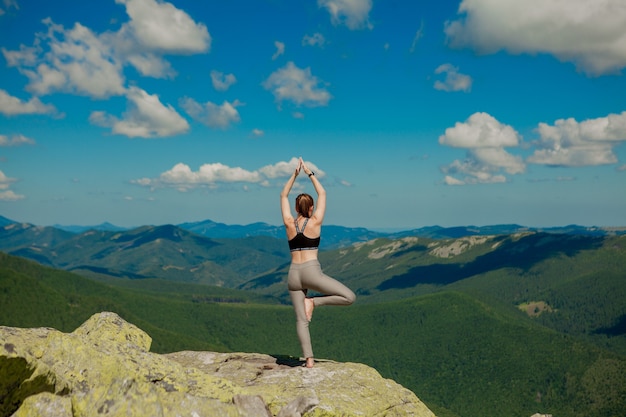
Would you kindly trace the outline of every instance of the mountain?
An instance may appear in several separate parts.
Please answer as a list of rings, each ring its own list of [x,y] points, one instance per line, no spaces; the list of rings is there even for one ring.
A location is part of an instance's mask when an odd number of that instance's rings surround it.
[[[414,236],[437,239],[457,238],[469,236],[506,235],[529,232],[539,232],[559,234],[587,235],[592,236],[602,236],[621,235],[626,234],[626,227],[604,227],[571,225],[558,227],[529,227],[513,224],[505,224],[501,225],[473,226],[442,227],[440,226],[432,226],[391,233],[387,234],[388,237],[395,238]]]
[[[276,238],[283,238],[285,233],[283,227],[279,227],[259,222],[247,225],[229,225],[222,223],[215,222],[211,220],[203,220],[205,221],[181,223],[177,226],[192,232],[201,235],[214,238],[238,238],[254,236],[268,236]]]
[[[60,244],[72,238],[75,234],[51,227],[36,226],[25,223],[12,223],[0,228],[0,250],[7,250],[16,255],[32,259],[46,265],[53,265],[48,259],[45,253]]]
[[[531,231],[560,234],[570,234],[596,236],[609,236],[626,234],[626,227],[605,227],[569,225],[570,226],[540,228],[523,226],[514,224],[471,226],[443,227],[439,226],[431,226],[401,231],[387,232],[375,231],[360,227],[353,228],[334,225],[326,225],[322,227],[322,233],[321,250],[330,250],[349,246],[354,243],[363,242],[378,238],[385,237],[394,239],[413,236],[427,238],[438,239],[457,238],[469,236],[506,235]],[[260,222],[244,225],[229,225],[208,220],[180,223],[177,227],[202,236],[217,239],[236,239],[260,236],[271,237],[277,239],[285,239],[284,226],[276,226]],[[54,225],[53,228],[76,234],[81,234],[91,230],[100,231],[125,232],[132,229],[120,227],[107,222],[98,225],[90,226],[68,225]],[[17,223],[0,215],[0,228],[9,225]]]
[[[266,223],[255,223],[247,225],[228,225],[221,223],[217,223],[210,220],[205,221],[179,224],[181,228],[207,237],[216,238],[229,238],[234,239],[255,236],[266,236],[278,239],[286,239],[284,226],[273,226]],[[320,249],[323,250],[335,249],[349,245],[355,242],[366,241],[378,237],[387,236],[386,233],[374,232],[364,228],[351,228],[329,225],[327,226],[322,226],[322,239]]]
[[[458,238],[469,236],[506,235],[531,231],[560,234],[575,234],[597,236],[621,235],[626,234],[626,227],[605,227],[569,225],[570,226],[541,228],[524,226],[513,224],[506,224],[502,225],[472,226],[443,227],[439,226],[432,226],[396,232],[382,232],[374,231],[364,228],[354,228],[332,225],[326,225],[322,227],[322,250],[326,250],[349,246],[354,243],[361,242],[383,237],[398,238],[413,236],[436,239]],[[198,222],[184,223],[177,225],[186,230],[205,236],[213,238],[239,238],[253,236],[268,236],[280,239],[285,239],[284,226],[275,226],[264,223],[255,223],[247,225],[229,225],[208,220]]]
[[[67,226],[55,224],[53,227],[62,230],[77,234],[83,233],[90,230],[103,231],[125,231],[130,229],[128,228],[120,227],[112,224],[108,222],[104,222],[98,225],[88,226],[71,225]]]
[[[3,216],[0,216],[0,227],[3,227],[11,224],[16,223],[16,222],[7,218]]]
[[[489,236],[476,236],[440,240],[412,237],[397,239],[382,238],[338,250],[320,253],[319,258],[325,273],[340,280],[354,290],[360,303],[378,303],[435,293],[445,290],[470,291],[472,295],[489,303],[496,301],[509,307],[527,310],[529,306],[539,309],[533,319],[553,329],[582,337],[594,343],[612,348],[626,355],[626,305],[623,301],[626,297],[626,236],[596,236],[528,232],[521,234]],[[288,304],[289,298],[286,288],[287,264],[257,277],[236,288],[278,298]],[[576,318],[582,315],[587,318],[582,322]]]
[[[161,278],[170,280],[217,285],[232,287],[288,261],[289,254],[284,241],[261,236],[238,239],[212,239],[192,233],[172,225],[156,226],[145,226],[128,231],[112,232],[91,230],[80,234],[75,234],[50,227],[41,227],[19,224],[0,228],[0,249],[8,253],[35,260],[45,265],[76,271],[92,276],[102,275],[135,279],[150,278]]]

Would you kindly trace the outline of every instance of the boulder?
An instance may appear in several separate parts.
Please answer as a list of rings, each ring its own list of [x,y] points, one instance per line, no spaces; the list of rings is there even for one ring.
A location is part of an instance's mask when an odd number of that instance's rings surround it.
[[[362,364],[318,360],[314,368],[303,368],[299,359],[254,353],[224,353],[188,351],[166,354],[157,354],[149,351],[151,339],[144,331],[125,321],[115,313],[105,312],[93,316],[72,333],[63,333],[51,328],[28,329],[0,327],[0,416],[30,417],[113,416],[153,417],[198,416],[268,417],[317,416],[399,416],[434,417],[433,413],[410,391],[393,381],[384,378],[372,368]]]

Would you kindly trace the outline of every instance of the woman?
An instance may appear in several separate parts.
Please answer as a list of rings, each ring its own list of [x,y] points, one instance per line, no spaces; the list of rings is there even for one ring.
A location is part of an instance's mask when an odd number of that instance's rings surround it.
[[[314,360],[309,331],[309,324],[315,307],[326,305],[351,305],[356,298],[354,293],[344,285],[323,273],[317,257],[322,223],[326,207],[326,193],[323,187],[313,173],[300,157],[298,165],[281,192],[281,209],[291,254],[291,263],[288,275],[288,289],[294,308],[297,322],[296,327],[301,346],[306,367],[311,369],[314,365]],[[298,195],[295,202],[296,218],[292,217],[288,196],[298,175],[301,170],[307,174],[313,185],[318,196],[318,203],[315,209],[313,198],[307,194]],[[307,297],[307,292],[310,289],[325,295],[316,297]]]

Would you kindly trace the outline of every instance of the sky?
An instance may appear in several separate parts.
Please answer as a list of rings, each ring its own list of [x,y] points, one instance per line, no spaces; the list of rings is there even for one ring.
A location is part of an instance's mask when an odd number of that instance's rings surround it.
[[[515,224],[532,227],[565,226],[626,226],[626,3],[622,0],[439,0],[240,0],[218,1],[173,0],[0,0],[0,215],[16,221],[42,225],[95,225],[106,222],[129,227],[210,220],[228,224],[281,223],[279,193],[301,156],[326,188],[328,199],[325,224],[376,229],[409,229],[433,225],[448,226]],[[291,193],[315,193],[307,176],[300,175]]]

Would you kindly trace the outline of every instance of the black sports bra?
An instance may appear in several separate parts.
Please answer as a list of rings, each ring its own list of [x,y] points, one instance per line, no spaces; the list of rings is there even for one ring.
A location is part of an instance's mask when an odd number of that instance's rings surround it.
[[[320,241],[320,237],[314,238],[310,238],[304,235],[304,230],[306,226],[309,219],[307,217],[304,222],[301,231],[298,226],[297,220],[294,221],[297,233],[295,237],[288,241],[289,247],[291,252],[296,251],[307,250],[311,250],[318,249]]]

